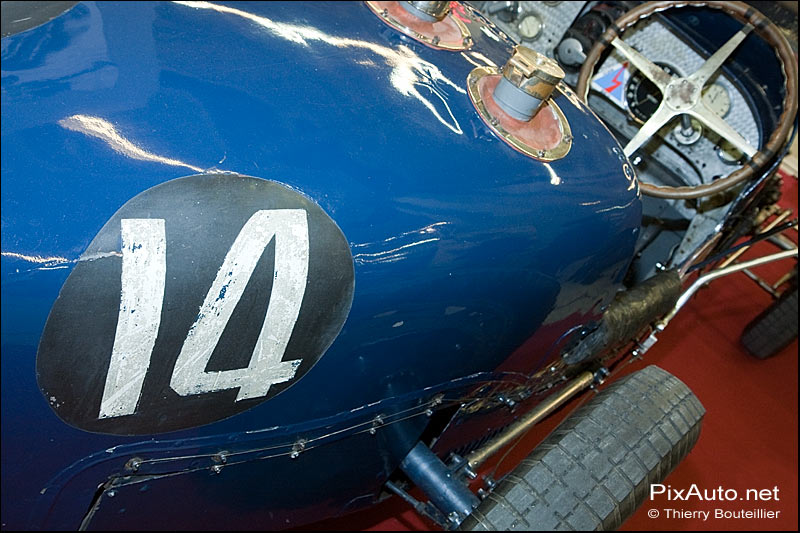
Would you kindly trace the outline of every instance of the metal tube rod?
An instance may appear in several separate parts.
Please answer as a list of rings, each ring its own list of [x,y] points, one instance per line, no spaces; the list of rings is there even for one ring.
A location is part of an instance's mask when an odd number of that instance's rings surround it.
[[[660,331],[664,330],[668,324],[680,310],[699,289],[708,282],[732,273],[771,262],[799,255],[798,254],[798,248],[792,250],[788,250],[736,264],[714,270],[698,277],[694,282],[679,298],[675,306],[663,319],[656,323],[656,329]]]
[[[770,236],[767,240],[768,240],[778,247],[784,250],[791,250],[797,246],[794,242],[783,234],[780,233],[775,235]],[[794,226],[795,229],[798,226]]]
[[[758,231],[756,235],[764,233],[774,228],[789,216],[792,214],[792,211],[787,209],[776,216],[775,219],[762,229]],[[747,246],[738,250],[719,265],[719,268],[724,268],[729,265],[749,249],[751,247]]]
[[[772,296],[776,298],[778,297],[777,292],[767,283],[761,278],[752,272],[748,269],[744,269],[742,272],[746,275],[752,280],[761,288]]]
[[[482,447],[470,453],[467,457],[469,467],[475,469],[482,465],[486,460],[515,439],[523,434],[534,425],[582,390],[590,385],[594,380],[594,373],[587,371],[571,381],[559,392],[549,397],[540,403],[533,409],[524,415],[510,426],[506,430]]]
[[[390,480],[387,480],[385,484],[387,488],[391,490],[394,493],[399,496],[413,507],[417,509],[421,502],[418,501],[412,497],[404,490],[398,486]]]
[[[783,275],[772,285],[772,289],[777,289],[783,284],[791,279],[791,278],[795,273],[791,271],[790,271],[788,272],[787,272]]]
[[[397,485],[390,480],[387,480],[385,484],[387,488],[395,494],[399,496],[410,505],[418,512],[432,519],[434,518],[428,514],[425,508],[425,505],[418,501]]]

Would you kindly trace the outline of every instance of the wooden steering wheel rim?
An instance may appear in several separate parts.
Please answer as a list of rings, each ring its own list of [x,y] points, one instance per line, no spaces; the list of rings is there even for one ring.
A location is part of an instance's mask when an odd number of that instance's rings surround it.
[[[753,7],[742,2],[710,1],[680,1],[671,0],[648,2],[640,5],[624,14],[609,27],[590,51],[580,71],[576,91],[580,98],[586,103],[591,79],[594,72],[594,68],[609,43],[638,21],[651,15],[671,8],[692,7],[707,7],[721,10],[745,24],[749,23],[760,36],[774,48],[782,66],[785,79],[785,94],[783,104],[783,112],[779,118],[777,126],[762,149],[754,154],[745,166],[725,177],[710,183],[693,186],[670,187],[653,185],[640,182],[640,188],[643,194],[662,198],[687,199],[702,197],[725,191],[750,178],[765,167],[782,148],[792,130],[797,110],[797,62],[791,47],[782,32],[767,18]]]

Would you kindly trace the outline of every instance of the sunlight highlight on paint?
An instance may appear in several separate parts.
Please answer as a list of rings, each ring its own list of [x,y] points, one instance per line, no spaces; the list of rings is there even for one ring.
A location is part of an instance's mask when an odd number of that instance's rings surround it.
[[[544,168],[547,170],[550,176],[550,183],[555,186],[562,184],[561,183],[561,179],[552,168],[549,163],[543,163]]]
[[[356,264],[380,263],[391,263],[406,259],[409,254],[410,249],[421,245],[440,241],[441,237],[435,236],[442,228],[451,223],[443,221],[430,224],[418,229],[406,232],[375,242],[357,244],[351,243],[351,249],[357,249],[378,250],[374,252],[359,251],[352,256]]]
[[[443,221],[439,222],[433,223],[416,230],[404,232],[398,235],[386,238],[378,243],[371,243],[351,244],[351,248],[356,248],[372,246],[376,244],[385,244],[404,237],[415,235],[422,235],[435,233],[438,229],[439,226],[444,226],[451,223]]]
[[[443,124],[455,133],[464,134],[460,125],[452,113],[445,99],[445,95],[435,84],[442,83],[449,86],[460,93],[466,94],[465,90],[444,76],[438,67],[431,63],[422,59],[405,45],[399,45],[396,49],[357,39],[334,37],[312,27],[276,22],[266,17],[256,15],[234,8],[203,1],[177,1],[173,3],[199,9],[208,9],[221,13],[236,15],[249,20],[267,29],[274,34],[291,42],[304,46],[310,46],[309,41],[320,41],[339,48],[359,48],[369,50],[382,58],[393,70],[390,76],[390,81],[397,91],[406,96],[416,98]],[[444,105],[448,118],[443,117],[435,105],[417,89],[422,85],[434,94]]]
[[[440,238],[431,238],[406,244],[393,249],[383,251],[374,253],[365,253],[353,255],[356,263],[369,262],[392,262],[392,260],[398,260],[405,256],[405,253],[401,254],[397,252],[423,244],[440,240]]]
[[[484,55],[476,51],[472,51],[468,52],[472,55],[472,57],[483,62],[484,64],[483,66],[495,67],[496,69],[497,65],[490,59]]]
[[[3,257],[7,257],[26,261],[37,264],[55,264],[72,262],[68,259],[60,256],[47,256],[27,255],[14,252],[5,252],[0,252]]]
[[[58,124],[66,129],[97,138],[105,142],[116,152],[136,160],[147,161],[188,168],[197,172],[202,172],[202,169],[179,160],[163,157],[144,150],[120,134],[113,124],[102,118],[78,114],[60,120]]]

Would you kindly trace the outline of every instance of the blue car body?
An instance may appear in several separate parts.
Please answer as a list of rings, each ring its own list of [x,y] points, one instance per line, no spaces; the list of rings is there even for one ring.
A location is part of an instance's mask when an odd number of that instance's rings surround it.
[[[468,6],[457,11],[475,40],[467,51],[436,50],[387,27],[364,3],[83,2],[47,23],[2,39],[2,525],[4,529],[274,528],[296,526],[374,503],[386,479],[438,414],[512,383],[539,384],[527,403],[532,406],[559,384],[566,369],[549,370],[570,338],[594,323],[615,295],[633,255],[641,217],[640,194],[615,138],[567,87],[554,93],[575,137],[568,156],[546,164],[519,153],[496,137],[475,111],[466,91],[466,76],[478,65],[503,65],[514,44]],[[41,340],[45,330],[94,351],[94,327],[114,336],[115,316],[94,316],[101,294],[118,293],[120,280],[104,274],[75,281],[88,261],[120,268],[121,244],[106,258],[88,258],[96,238],[118,238],[119,227],[106,223],[160,186],[171,188],[176,204],[204,178],[222,187],[213,196],[232,211],[248,201],[241,188],[263,180],[324,212],[342,232],[352,270],[352,302],[340,301],[341,322],[315,363],[269,399],[215,414],[215,405],[235,403],[229,391],[200,393],[208,418],[196,419],[167,386],[178,353],[155,351],[152,374],[142,393],[159,395],[176,410],[136,425],[94,426],[62,416],[61,400],[87,400],[95,419],[108,360],[98,365],[81,351],[67,364]],[[452,424],[435,449],[444,455],[507,423],[511,415],[499,410],[485,413],[478,424]],[[211,282],[171,263],[167,242],[167,279],[184,279],[187,298],[162,312],[195,315]],[[218,268],[221,257],[200,237],[191,257]],[[210,232],[226,215],[206,211],[203,230]],[[240,323],[261,318],[234,314],[227,326],[235,337]],[[55,400],[47,393],[52,383],[64,385],[67,396]],[[74,313],[73,322],[57,323],[57,305]],[[69,388],[79,375],[95,389]],[[219,199],[231,183],[238,193]],[[305,300],[300,317],[317,302]]]

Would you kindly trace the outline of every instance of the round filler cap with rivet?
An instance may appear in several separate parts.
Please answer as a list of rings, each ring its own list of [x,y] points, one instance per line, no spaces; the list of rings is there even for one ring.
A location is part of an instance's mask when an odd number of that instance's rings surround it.
[[[565,74],[556,61],[523,45],[517,45],[512,55],[503,68],[503,74],[493,93],[494,99],[503,110],[517,120],[528,121],[534,116],[550,96],[557,84],[564,78]]]

